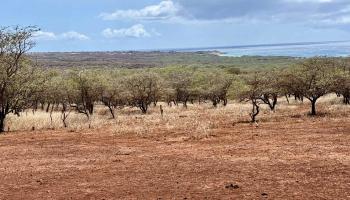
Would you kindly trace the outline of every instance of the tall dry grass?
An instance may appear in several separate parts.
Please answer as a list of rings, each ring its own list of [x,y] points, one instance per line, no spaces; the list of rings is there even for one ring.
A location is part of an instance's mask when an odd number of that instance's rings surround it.
[[[187,109],[183,108],[182,105],[169,107],[163,103],[164,115],[161,117],[159,106],[155,107],[151,107],[148,114],[144,115],[136,108],[124,108],[116,111],[116,119],[112,119],[108,109],[103,106],[97,106],[95,114],[89,119],[84,115],[73,112],[69,115],[67,122],[68,126],[67,131],[78,131],[90,128],[102,130],[117,135],[124,135],[133,134],[141,136],[152,136],[153,133],[168,135],[185,135],[195,138],[203,138],[213,135],[213,130],[221,128],[233,123],[241,123],[250,122],[249,113],[251,110],[251,105],[247,103],[232,102],[225,107],[221,106],[215,108],[210,104],[199,104],[189,105]],[[63,129],[63,124],[61,118],[61,113],[57,112],[53,113],[51,122],[50,114],[43,111],[38,111],[34,113],[28,111],[23,113],[18,117],[14,115],[10,115],[6,121],[6,127],[13,131],[29,131],[33,129],[37,130],[48,129]],[[262,122],[286,122],[289,120],[304,120],[308,118],[307,114],[310,106],[307,100],[301,102],[290,99],[290,104],[282,97],[277,106],[276,112],[271,112],[267,106],[262,105],[261,113],[257,118]],[[349,117],[350,106],[342,105],[341,100],[334,95],[328,95],[319,100],[318,107],[319,117],[323,117],[325,121],[329,118]]]

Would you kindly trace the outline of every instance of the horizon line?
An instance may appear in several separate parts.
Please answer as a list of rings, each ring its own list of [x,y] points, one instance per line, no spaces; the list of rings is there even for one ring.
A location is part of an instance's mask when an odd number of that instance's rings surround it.
[[[127,50],[99,50],[95,51],[91,50],[81,51],[31,51],[28,53],[34,53],[32,54],[39,53],[82,53],[115,52],[182,52],[191,51],[195,52],[208,51],[210,50],[215,51],[215,49],[239,49],[244,48],[265,47],[290,46],[306,46],[310,45],[339,43],[350,42],[350,40],[338,40],[336,41],[329,41],[307,42],[301,42],[279,43],[269,43],[255,44],[239,45],[217,46],[198,47],[176,48],[171,48],[149,49]]]

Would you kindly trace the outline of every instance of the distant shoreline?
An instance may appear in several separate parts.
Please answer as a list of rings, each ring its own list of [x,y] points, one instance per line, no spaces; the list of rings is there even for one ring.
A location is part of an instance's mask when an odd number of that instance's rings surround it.
[[[121,51],[99,51],[53,52],[31,52],[30,55],[45,54],[72,54],[70,55],[79,54],[95,54],[104,53],[113,55],[114,54],[179,54],[184,53],[207,54],[223,57],[241,57],[245,56],[278,57],[286,57],[305,58],[318,56],[335,57],[346,57],[350,56],[350,41],[327,41],[323,42],[307,42],[291,43],[269,44],[248,45],[234,46],[210,47],[198,48],[176,49],[150,50],[143,50]]]
[[[310,42],[304,42],[282,43],[260,44],[235,45],[227,46],[222,46],[200,47],[178,48],[151,49],[147,49],[125,50],[101,50],[93,51],[95,50],[87,51],[34,51],[30,53],[89,53],[110,52],[163,52],[210,52],[215,50],[216,49],[237,49],[248,48],[269,47],[273,47],[294,46],[304,46],[315,45],[330,44],[334,44],[345,43],[350,42],[350,40],[345,40],[343,41],[332,41]]]

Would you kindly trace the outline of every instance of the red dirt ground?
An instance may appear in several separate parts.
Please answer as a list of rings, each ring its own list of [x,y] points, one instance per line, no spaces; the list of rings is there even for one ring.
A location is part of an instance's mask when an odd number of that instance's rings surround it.
[[[175,137],[155,134],[147,137],[133,136],[117,136],[102,130],[74,132],[54,131],[42,131],[27,133],[14,133],[0,136],[0,199],[350,199],[350,127],[349,118],[333,119],[314,118],[316,119],[300,120],[292,119],[287,122],[264,122],[258,126],[246,124],[227,125],[215,130],[212,136],[199,140],[179,136]]]

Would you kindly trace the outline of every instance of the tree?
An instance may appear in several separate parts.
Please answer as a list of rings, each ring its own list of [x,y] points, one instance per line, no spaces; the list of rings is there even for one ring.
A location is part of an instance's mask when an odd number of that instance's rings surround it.
[[[243,78],[244,86],[242,90],[238,95],[241,101],[247,101],[251,102],[253,106],[251,114],[252,122],[256,122],[256,116],[260,113],[260,104],[267,104],[271,111],[275,111],[279,95],[283,92],[281,84],[283,84],[282,80],[280,76],[280,72],[274,69],[274,70],[260,72],[260,71],[253,72],[246,75],[241,78]]]
[[[67,120],[71,112],[71,106],[78,97],[77,91],[74,87],[73,81],[68,74],[63,72],[61,73],[56,72],[52,72],[49,77],[50,77],[49,81],[45,85],[45,90],[42,94],[44,97],[44,102],[48,105],[47,110],[50,114],[51,123],[52,125],[52,114],[55,106],[57,110],[61,109],[61,119],[64,127],[67,128]],[[49,107],[51,104],[51,108]]]
[[[261,98],[263,94],[261,87],[260,75],[258,72],[254,72],[254,73],[247,76],[243,77],[244,83],[245,81],[245,86],[239,93],[238,97],[239,97],[241,101],[246,101],[251,103],[252,105],[252,110],[250,114],[251,120],[251,122],[256,122],[256,118],[260,112],[260,104],[263,103],[262,98]]]
[[[159,95],[161,91],[161,80],[160,78],[157,74],[149,72],[141,71],[137,74],[134,74],[128,77],[124,80],[125,86],[126,90],[127,88],[129,103],[130,105],[138,107],[144,114],[147,113],[148,108],[151,103],[158,101]]]
[[[203,99],[211,101],[214,107],[217,107],[218,104],[222,102],[224,106],[226,106],[228,101],[227,99],[228,91],[230,87],[232,84],[232,78],[231,76],[226,74],[222,71],[215,70],[204,70],[194,74],[193,88],[199,99]]]
[[[101,81],[100,83],[101,78],[98,72],[94,70],[83,70],[81,71],[71,73],[71,79],[73,80],[74,86],[78,94],[76,99],[75,100],[76,106],[76,110],[80,113],[84,114],[89,118],[91,114],[92,115],[93,115],[94,107],[94,102],[98,100],[99,100],[102,95],[103,91]]]
[[[333,59],[320,57],[315,57],[317,58],[312,58],[308,59],[294,68],[291,69],[289,76],[291,81],[289,85],[292,92],[297,92],[304,97],[310,101],[311,105],[311,114],[312,116],[316,115],[316,104],[318,99],[331,91],[332,85],[334,81],[334,77],[336,69],[336,63]]]
[[[259,83],[261,92],[261,96],[260,98],[263,102],[263,103],[267,104],[272,111],[274,111],[278,101],[278,98],[281,92],[280,82],[281,80],[280,76],[279,71],[275,70],[260,73],[257,78]]]
[[[333,84],[332,89],[333,92],[340,96],[343,96],[343,103],[348,105],[349,103],[350,105],[350,71],[345,71],[341,70],[335,75]]]
[[[39,81],[36,76],[37,69],[35,68],[33,63],[26,57],[26,53],[35,46],[35,43],[31,40],[35,32],[39,30],[37,27],[28,27],[1,28],[0,31],[0,133],[4,131],[5,121],[7,115],[12,112],[17,114],[28,106],[28,104],[34,95],[38,90],[37,85],[41,85],[36,81]]]
[[[103,102],[105,106],[107,106],[110,112],[113,119],[115,118],[115,114],[114,110],[118,107],[122,107],[127,104],[127,93],[125,87],[123,87],[123,79],[119,78],[122,76],[119,73],[111,72],[108,75],[106,74],[103,79],[105,80],[102,82],[103,86],[102,102]]]
[[[168,98],[176,104],[177,104],[182,101],[184,107],[187,108],[187,103],[190,99],[192,92],[191,90],[193,75],[191,72],[182,70],[177,70],[170,73],[168,79],[167,79],[170,86],[169,92],[170,90],[172,93],[171,98]]]

